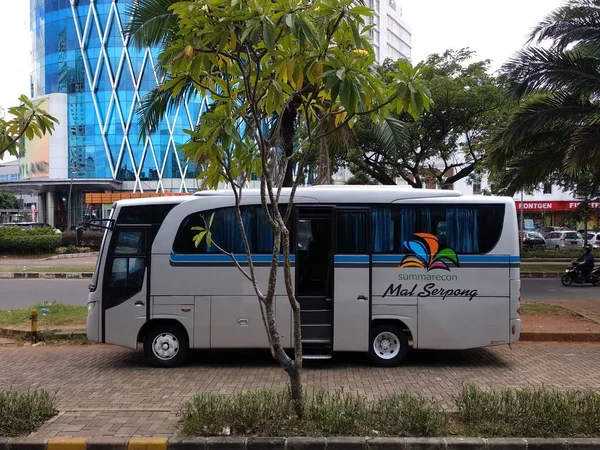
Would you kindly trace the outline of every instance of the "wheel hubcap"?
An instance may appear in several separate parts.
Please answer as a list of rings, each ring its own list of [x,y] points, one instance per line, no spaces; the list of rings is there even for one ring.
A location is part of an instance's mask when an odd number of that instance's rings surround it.
[[[156,357],[162,360],[169,360],[173,358],[178,354],[179,348],[179,343],[176,337],[169,333],[162,333],[157,336],[154,340],[152,345],[153,351]]]
[[[374,340],[373,345],[373,349],[379,358],[387,360],[392,359],[399,353],[401,346],[399,338],[393,333],[389,332],[381,332]]]

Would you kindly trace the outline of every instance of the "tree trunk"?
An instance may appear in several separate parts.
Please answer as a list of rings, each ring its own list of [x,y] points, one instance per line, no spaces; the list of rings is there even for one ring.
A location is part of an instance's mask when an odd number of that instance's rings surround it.
[[[290,380],[291,393],[294,410],[298,418],[303,418],[304,414],[304,394],[302,384],[302,368],[296,368],[293,372],[289,374]]]

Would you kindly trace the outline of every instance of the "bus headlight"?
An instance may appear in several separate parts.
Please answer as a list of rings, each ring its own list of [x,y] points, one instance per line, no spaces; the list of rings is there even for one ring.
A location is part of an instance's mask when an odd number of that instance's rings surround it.
[[[91,302],[87,304],[87,310],[89,316],[94,310],[97,302]]]

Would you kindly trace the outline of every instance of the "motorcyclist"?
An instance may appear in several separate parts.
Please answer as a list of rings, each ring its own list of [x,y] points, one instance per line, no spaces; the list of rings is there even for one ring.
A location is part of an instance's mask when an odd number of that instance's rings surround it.
[[[588,280],[589,276],[591,272],[594,267],[594,259],[592,251],[592,246],[589,244],[585,246],[585,252],[576,260],[578,264],[578,269],[584,280]]]

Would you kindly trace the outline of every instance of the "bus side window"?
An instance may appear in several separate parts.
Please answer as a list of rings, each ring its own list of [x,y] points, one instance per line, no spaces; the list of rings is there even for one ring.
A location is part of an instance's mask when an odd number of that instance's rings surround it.
[[[111,273],[111,281],[110,285],[114,287],[141,287],[144,275],[144,258],[130,257],[128,258],[124,257],[122,258],[114,258]]]

